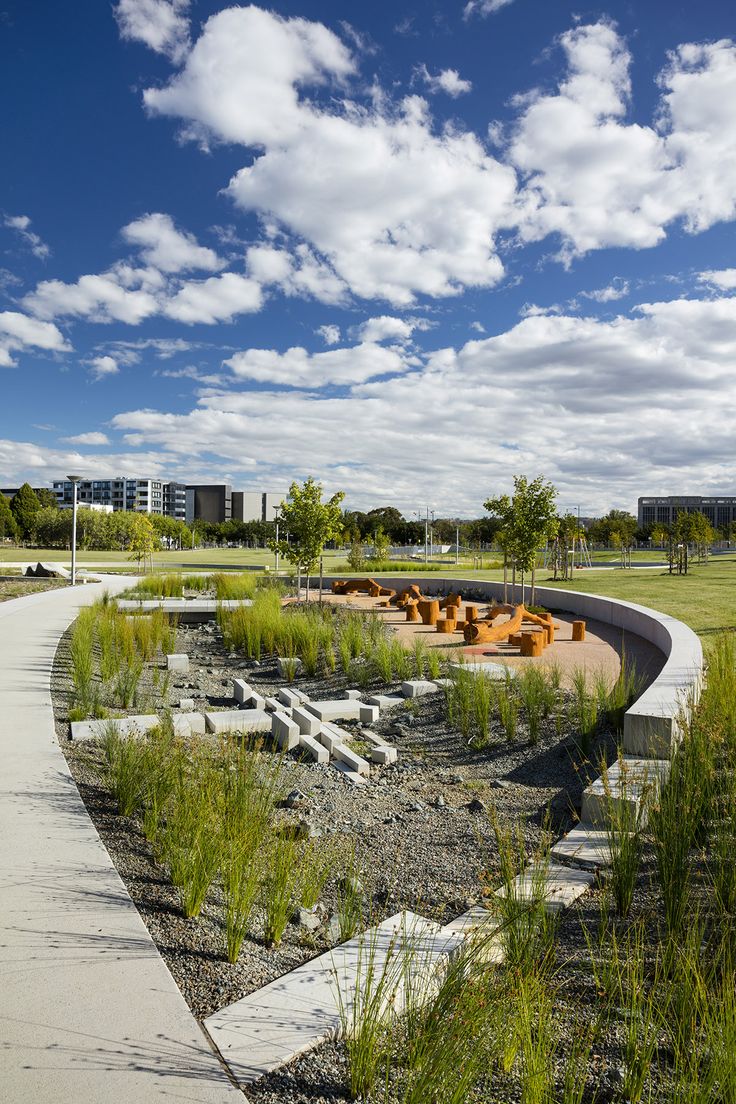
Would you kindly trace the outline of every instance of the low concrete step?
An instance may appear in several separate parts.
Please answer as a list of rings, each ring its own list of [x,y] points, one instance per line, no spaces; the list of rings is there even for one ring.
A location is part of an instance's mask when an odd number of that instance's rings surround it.
[[[512,887],[513,900],[532,903],[536,900],[538,894],[544,901],[544,908],[551,913],[557,913],[568,907],[592,886],[596,876],[591,872],[572,868],[553,862],[546,864],[531,863],[515,880]],[[505,887],[497,891],[498,896],[507,897]]]
[[[654,798],[669,775],[670,761],[624,756],[607,768],[607,783],[602,775],[583,791],[581,809],[581,820],[595,827],[604,827],[609,824],[612,812],[618,817],[620,808],[625,803],[629,808],[626,818],[632,825],[636,822],[643,828],[647,818],[647,803]]]
[[[608,832],[605,828],[601,828],[581,822],[551,848],[551,858],[562,864],[595,871],[609,867],[611,863],[611,847]]]

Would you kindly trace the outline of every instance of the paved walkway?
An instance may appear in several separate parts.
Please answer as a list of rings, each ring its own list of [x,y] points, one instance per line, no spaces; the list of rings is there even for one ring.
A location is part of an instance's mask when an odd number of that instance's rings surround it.
[[[57,643],[80,605],[93,601],[106,588],[113,591],[130,586],[130,580],[111,577],[103,583],[47,592],[0,604],[0,1098],[14,1104],[147,1104],[161,1101],[242,1104],[243,1096],[227,1079],[153,943],[86,812],[56,739],[50,697],[50,674]]]

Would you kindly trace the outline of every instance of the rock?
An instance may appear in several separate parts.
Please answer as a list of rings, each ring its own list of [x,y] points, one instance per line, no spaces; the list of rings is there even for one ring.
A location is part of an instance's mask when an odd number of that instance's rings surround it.
[[[424,803],[418,801],[411,803],[408,807],[410,812],[423,812],[425,809]]]
[[[284,806],[289,809],[293,809],[305,802],[306,798],[305,794],[298,789],[294,789],[286,797],[284,801]]]
[[[340,879],[339,888],[342,893],[349,893],[355,896],[361,896],[364,892],[364,888],[362,882],[354,875],[348,875]]]
[[[486,811],[486,807],[483,801],[478,798],[473,798],[466,806],[469,812],[476,813],[483,813]]]
[[[514,784],[508,780],[504,779],[492,779],[489,784],[492,788],[509,790],[514,788]]]
[[[300,908],[296,915],[296,921],[301,929],[311,932],[313,932],[320,928],[322,923],[320,918],[313,909]]]
[[[444,797],[441,793],[436,798],[434,803],[437,808],[443,808],[447,805]]]
[[[330,942],[335,943],[341,941],[341,933],[340,922],[338,916],[334,915],[330,919],[327,928],[327,932]]]

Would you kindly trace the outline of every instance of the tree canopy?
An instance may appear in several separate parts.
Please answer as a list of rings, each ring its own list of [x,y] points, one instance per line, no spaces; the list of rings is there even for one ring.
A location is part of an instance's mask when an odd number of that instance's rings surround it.
[[[538,550],[555,535],[558,523],[556,507],[557,490],[552,483],[547,481],[540,474],[530,481],[526,476],[514,475],[514,496],[504,495],[488,499],[484,504],[484,508],[501,523],[498,535],[499,543],[521,574],[522,602],[524,595],[524,577],[527,572],[532,573],[532,601],[534,585],[533,577]]]
[[[301,568],[308,574],[315,571],[326,542],[339,537],[343,530],[344,521],[340,505],[344,498],[344,492],[337,492],[326,502],[322,502],[322,485],[311,476],[301,485],[295,481],[291,484],[287,500],[281,503],[281,526],[283,532],[288,532],[289,540],[281,539],[270,546],[297,568]]]
[[[11,508],[23,540],[33,540],[36,532],[36,519],[41,507],[38,497],[27,481],[19,489],[11,500]]]
[[[0,541],[8,538],[13,541],[17,541],[19,533],[18,526],[14,515],[11,509],[9,500],[4,495],[0,494]]]

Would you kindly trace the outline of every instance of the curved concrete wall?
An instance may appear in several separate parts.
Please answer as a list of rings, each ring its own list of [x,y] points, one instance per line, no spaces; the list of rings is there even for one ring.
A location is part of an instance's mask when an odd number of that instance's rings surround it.
[[[598,620],[638,635],[655,645],[667,658],[662,671],[627,711],[624,730],[624,749],[628,754],[669,759],[673,745],[679,741],[682,725],[699,696],[703,678],[703,654],[700,640],[690,628],[673,617],[644,606],[608,597],[563,589],[536,586],[535,601],[549,609],[572,613],[583,619]],[[415,579],[405,575],[391,578],[382,576],[378,581],[385,586],[399,589],[412,581],[419,581],[425,594],[447,593],[453,590],[487,599],[502,600],[503,583],[451,576]],[[324,580],[329,586],[331,578]]]

